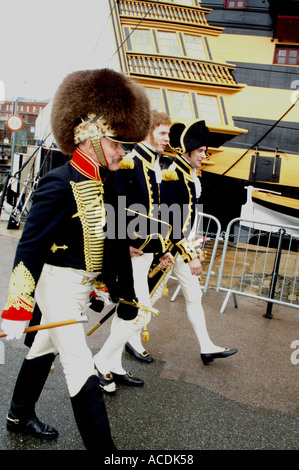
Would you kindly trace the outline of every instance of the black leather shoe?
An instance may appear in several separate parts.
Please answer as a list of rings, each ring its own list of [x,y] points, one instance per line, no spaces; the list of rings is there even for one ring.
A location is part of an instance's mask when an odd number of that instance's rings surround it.
[[[116,388],[115,384],[114,379],[111,373],[105,374],[101,374],[97,369],[99,379],[100,387],[103,391],[104,392],[110,395],[115,395],[116,393]]]
[[[214,359],[221,358],[225,358],[234,355],[239,350],[235,349],[225,348],[224,351],[213,353],[201,354],[201,358],[204,365],[206,365],[212,362],[213,362]]]
[[[37,417],[35,416],[25,419],[18,419],[14,417],[11,413],[8,413],[7,418],[7,430],[11,432],[19,432],[27,434],[42,439],[54,439],[58,437],[58,431],[52,427],[39,421]]]
[[[131,386],[140,387],[144,385],[144,383],[140,378],[134,377],[130,374],[130,372],[125,373],[127,374],[117,374],[113,373],[113,377],[115,381],[121,384],[128,385],[126,386]]]
[[[136,358],[144,362],[150,363],[153,362],[153,359],[145,349],[142,353],[139,353],[127,342],[125,346],[125,348],[126,352],[127,352]]]

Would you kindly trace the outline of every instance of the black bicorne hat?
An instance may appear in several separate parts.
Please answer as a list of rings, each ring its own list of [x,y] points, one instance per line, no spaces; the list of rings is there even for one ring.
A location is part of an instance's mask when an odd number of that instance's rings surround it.
[[[169,144],[171,148],[179,154],[188,153],[194,150],[203,146],[208,146],[208,141],[209,131],[206,125],[204,119],[200,121],[196,121],[188,126],[181,122],[174,122],[170,127]]]

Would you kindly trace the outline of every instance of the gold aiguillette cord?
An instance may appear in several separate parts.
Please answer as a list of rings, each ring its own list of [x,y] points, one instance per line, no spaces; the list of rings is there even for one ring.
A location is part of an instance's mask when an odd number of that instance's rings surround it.
[[[149,334],[147,330],[147,317],[148,313],[153,313],[154,317],[159,315],[159,311],[155,308],[146,306],[134,300],[132,301],[124,301],[126,300],[120,298],[119,301],[122,303],[133,306],[145,312],[144,319],[144,327],[142,335],[142,339],[147,342],[149,338]]]

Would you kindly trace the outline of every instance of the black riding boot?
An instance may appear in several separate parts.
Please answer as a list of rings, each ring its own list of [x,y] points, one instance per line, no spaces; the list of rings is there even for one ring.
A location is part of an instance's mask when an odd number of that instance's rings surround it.
[[[35,413],[35,405],[39,398],[50,371],[51,366],[55,356],[54,354],[49,354],[29,360],[25,358],[18,376],[12,398],[10,410],[7,417],[7,430],[14,432],[23,432],[39,438],[52,439],[58,437],[58,432],[53,428],[39,421]]]
[[[110,452],[116,449],[112,440],[109,423],[101,389],[100,389],[98,376],[94,375],[90,376],[78,394],[71,398],[72,407],[79,431],[85,446],[87,450],[101,451]]]

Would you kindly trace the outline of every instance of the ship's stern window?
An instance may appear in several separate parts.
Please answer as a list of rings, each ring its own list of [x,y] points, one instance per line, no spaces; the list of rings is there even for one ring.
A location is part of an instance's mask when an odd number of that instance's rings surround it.
[[[276,46],[274,61],[275,64],[294,65],[299,65],[299,48],[294,47],[290,47]]]
[[[225,0],[224,7],[224,8],[231,9],[245,9],[246,7],[246,0]]]

